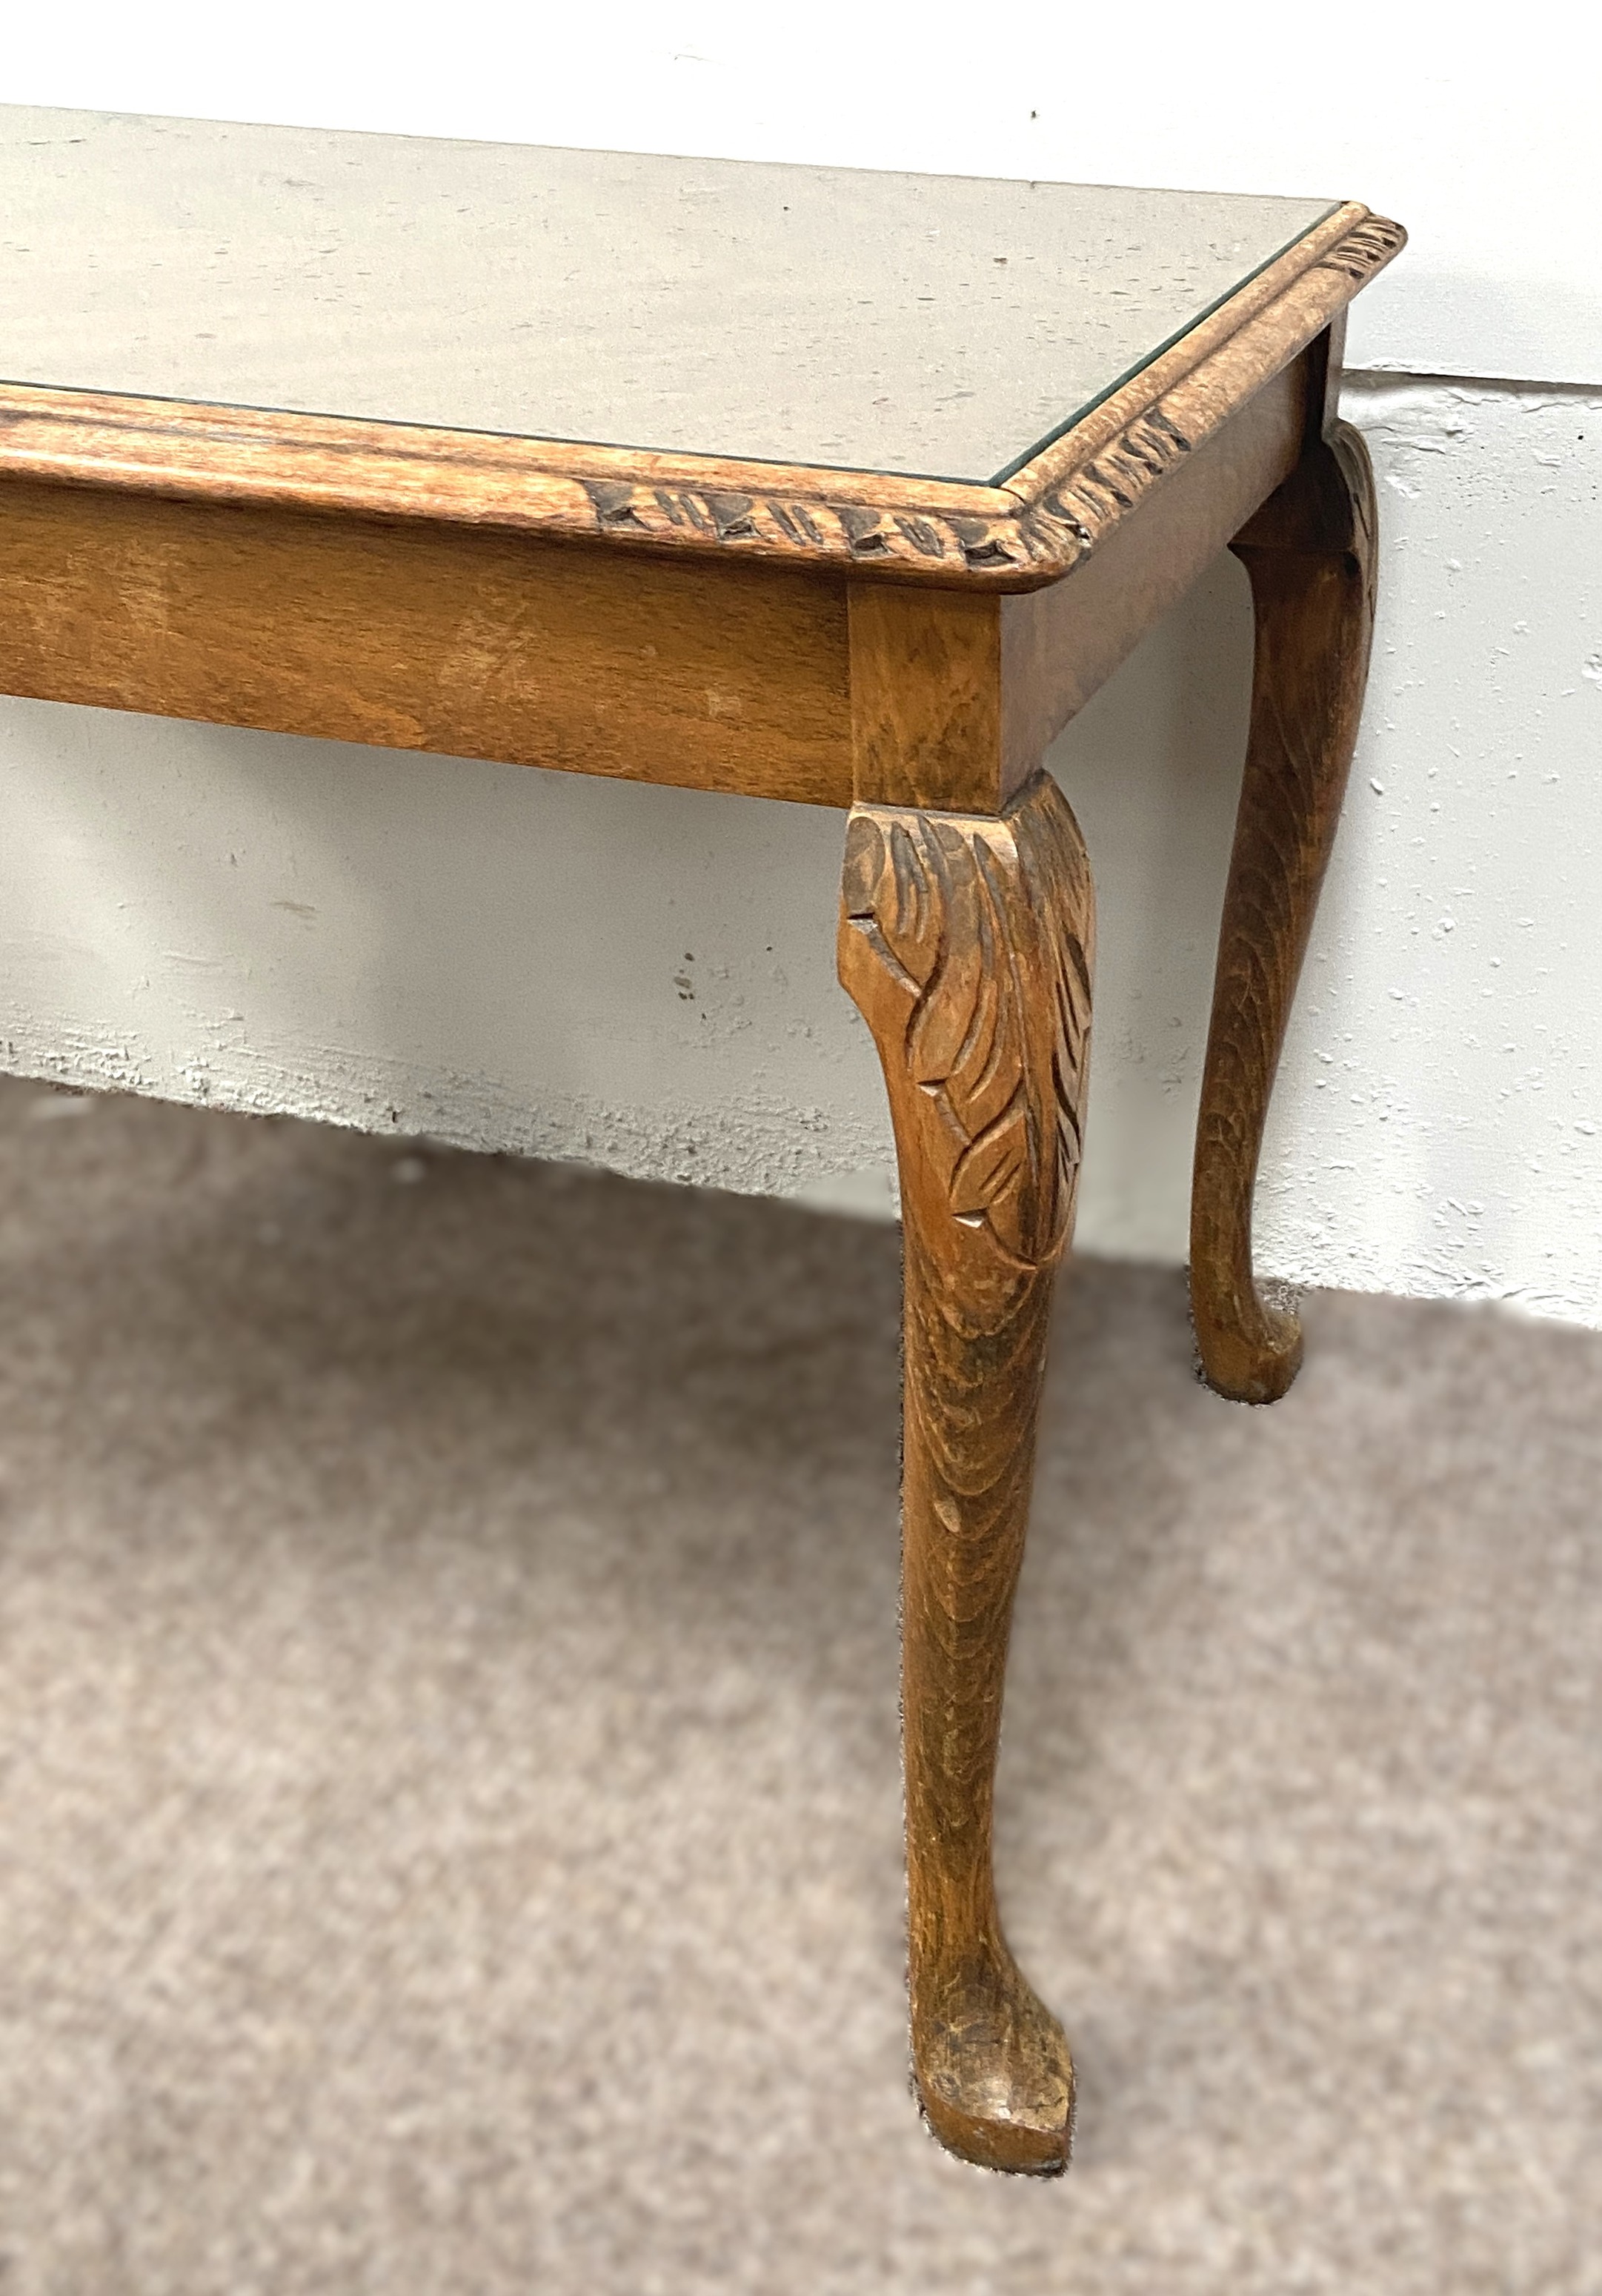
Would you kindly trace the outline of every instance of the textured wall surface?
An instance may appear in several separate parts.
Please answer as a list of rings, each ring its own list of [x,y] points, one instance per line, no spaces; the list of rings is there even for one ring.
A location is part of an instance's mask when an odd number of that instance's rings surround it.
[[[0,1063],[17,1071],[604,1161],[625,1171],[887,1208],[890,1143],[872,1046],[832,977],[842,818],[821,811],[9,701],[0,719]],[[1541,1311],[1602,1324],[1602,939],[1594,922],[1602,836],[1602,578],[1595,545],[1602,480],[1602,398],[1580,392],[1366,378],[1347,398],[1376,456],[1384,529],[1381,614],[1365,733],[1277,1099],[1259,1220],[1263,1265],[1295,1278],[1424,1294],[1509,1296]],[[1245,576],[1226,559],[1068,730],[1051,759],[1080,814],[1098,878],[1103,928],[1081,1240],[1102,1250],[1179,1259],[1212,957],[1244,740],[1251,641]]]
[[[1388,541],[1370,706],[1270,1144],[1263,1221],[1267,1257],[1285,1269],[1339,1282],[1423,1294],[1499,1295],[1593,1323],[1602,1320],[1602,938],[1597,924],[1602,860],[1602,397],[1371,384],[1352,396],[1376,455]]]

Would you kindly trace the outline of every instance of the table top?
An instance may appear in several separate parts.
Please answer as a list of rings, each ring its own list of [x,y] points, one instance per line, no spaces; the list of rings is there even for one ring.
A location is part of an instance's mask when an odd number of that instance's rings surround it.
[[[709,160],[0,106],[0,376],[5,382],[764,463],[1000,485],[1335,212],[1330,201],[1138,190]]]

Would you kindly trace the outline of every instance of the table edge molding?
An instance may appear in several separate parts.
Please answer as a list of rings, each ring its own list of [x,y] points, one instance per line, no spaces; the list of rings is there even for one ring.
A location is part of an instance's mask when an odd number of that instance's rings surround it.
[[[739,556],[835,574],[1004,591],[1036,589],[1068,575],[1142,499],[1324,329],[1406,242],[1401,226],[1348,202],[1303,236],[1001,486],[764,463],[295,413],[127,397],[21,383],[0,383],[0,483],[8,477],[222,504],[266,504],[345,516],[423,521],[661,553]]]
[[[1343,208],[1289,254],[1319,242],[1314,257],[1286,275],[1279,259],[1027,464],[1008,483],[1017,501],[1021,545],[1034,562],[1053,562],[1057,575],[1070,571],[1166,476],[1333,323],[1364,285],[1401,251],[1408,237],[1401,226],[1360,206]]]

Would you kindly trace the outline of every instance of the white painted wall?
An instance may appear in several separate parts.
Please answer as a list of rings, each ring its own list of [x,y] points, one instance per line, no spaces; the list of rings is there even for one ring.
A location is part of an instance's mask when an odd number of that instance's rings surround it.
[[[1415,248],[1361,305],[1348,413],[1368,430],[1382,480],[1382,619],[1361,752],[1277,1104],[1259,1227],[1264,1265],[1301,1278],[1428,1293],[1514,1296],[1543,1311],[1602,1324],[1602,367],[1598,142],[1579,112],[1597,82],[1598,27],[1579,7],[1545,12],[1540,54],[1437,37],[1438,11],[1394,9],[1367,53],[1279,8],[1236,7],[1224,33],[1056,9],[985,20],[904,6],[808,11],[804,41],[788,17],[690,5],[600,10],[579,28],[484,0],[454,12],[455,48],[419,13],[283,5],[265,44],[187,4],[8,25],[0,98],[898,165],[1357,195],[1409,222]],[[602,1160],[625,1169],[883,1203],[890,1149],[872,1050],[831,971],[841,823],[830,814],[9,701],[0,716],[0,1062],[29,1072]],[[1103,905],[1097,1044],[1080,1238],[1098,1249],[1181,1258],[1189,1136],[1244,726],[1251,636],[1243,576],[1226,560],[1071,728],[1052,757],[1089,835]],[[1409,380],[1383,368],[1509,378],[1499,385]],[[892,102],[874,92],[892,63],[911,80]]]

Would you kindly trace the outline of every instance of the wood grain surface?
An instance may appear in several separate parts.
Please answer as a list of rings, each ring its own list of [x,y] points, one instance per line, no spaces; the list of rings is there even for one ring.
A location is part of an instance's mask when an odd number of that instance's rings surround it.
[[[1052,739],[1296,465],[1303,443],[1310,385],[1309,357],[1303,353],[1265,383],[1091,554],[1052,587],[1018,595],[852,580],[849,593],[854,790],[858,802],[997,813],[1033,774]]]
[[[1120,521],[1065,578],[1050,587],[997,600],[1001,613],[1005,767],[1000,801],[1031,772],[1054,738],[1227,545],[1249,517],[1294,468],[1304,441],[1309,393],[1308,355],[1302,354],[1268,380],[1175,469],[1167,483],[1140,499],[1136,512]]]
[[[0,691],[54,700],[842,807],[851,799],[845,599],[839,582],[776,566],[641,559],[489,530],[313,514],[12,480],[0,486]]]
[[[893,1119],[902,1186],[904,1250],[903,1695],[912,2049],[918,2095],[935,2135],[970,2161],[1047,2175],[1067,2163],[1074,2077],[1064,2033],[1016,1968],[997,1911],[991,1861],[994,1776],[1011,1610],[1023,1550],[1053,1280],[1072,1230],[1090,1020],[1094,898],[1078,825],[1039,761],[1046,743],[1230,536],[1251,576],[1258,630],[1251,738],[1222,930],[1196,1152],[1191,1241],[1195,1324],[1208,1377],[1223,1393],[1257,1402],[1284,1392],[1301,1357],[1296,1320],[1261,1299],[1252,1273],[1252,1200],[1269,1095],[1355,742],[1373,621],[1374,491],[1361,441],[1322,419],[1337,371],[1340,315],[1404,237],[1355,205],[1338,210],[1006,481],[984,487],[0,385],[0,688],[12,693],[851,808],[838,939],[840,976],[876,1038]]]
[[[1296,1316],[1264,1299],[1253,1279],[1252,1224],[1254,1185],[1272,1082],[1334,837],[1357,734],[1372,638],[1376,567],[1376,504],[1372,471],[1360,435],[1336,422],[1232,545],[1250,574],[1255,610],[1256,650],[1249,745],[1225,905],[1196,1142],[1191,1219],[1191,1297],[1198,1346],[1209,1383],[1232,1399],[1261,1404],[1284,1394],[1302,1357]]]
[[[1079,828],[1054,782],[1042,773],[995,819],[859,806],[849,824],[839,942],[840,976],[875,1035],[893,1115],[902,1187],[904,1251],[903,1686],[912,2048],[918,2095],[933,2132],[957,2153],[990,2167],[1049,2174],[1065,2166],[1071,2138],[1074,2077],[1064,2034],[1016,1968],[998,1920],[991,1870],[993,1784],[1010,1617],[1024,1541],[1054,1273],[1071,1235],[1080,1159],[1093,957],[1093,902]]]
[[[982,592],[925,589],[857,580],[850,584],[849,633],[854,792],[858,801],[987,813],[998,812],[1016,781],[1007,747],[1002,667],[1002,608],[1012,602]]]
[[[1003,484],[982,485],[524,439],[11,384],[0,385],[0,476],[208,501],[481,526],[681,556],[755,558],[890,580],[1025,590],[1059,579],[1326,326],[1404,243],[1401,228],[1350,202],[1303,237]]]
[[[1031,463],[1016,480],[1040,560],[1072,562],[1092,550],[1269,380],[1336,322],[1361,287],[1400,252],[1407,239],[1401,226],[1351,205],[1266,270]],[[1060,529],[1063,539],[1054,550],[1051,537]]]

